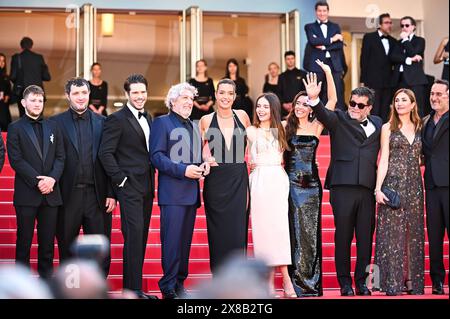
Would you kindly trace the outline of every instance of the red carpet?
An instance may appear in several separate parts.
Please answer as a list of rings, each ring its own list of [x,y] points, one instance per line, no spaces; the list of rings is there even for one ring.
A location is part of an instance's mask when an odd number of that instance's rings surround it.
[[[0,264],[14,264],[15,252],[16,224],[15,212],[12,203],[13,194],[14,172],[6,159],[4,168],[0,176]],[[322,299],[340,298],[334,263],[334,227],[332,211],[329,201],[329,193],[325,189],[323,199],[322,223],[323,247],[323,283],[325,295]],[[198,210],[190,258],[190,275],[186,282],[187,288],[192,288],[198,283],[210,279],[209,262],[205,213],[203,206]],[[143,285],[144,290],[159,293],[157,282],[162,274],[160,259],[161,255],[159,233],[159,208],[155,202],[153,207],[149,238],[144,269],[144,278]],[[112,240],[112,262],[110,275],[108,279],[112,291],[119,291],[122,287],[122,254],[123,240],[120,230],[120,219],[119,209],[115,209],[113,221]],[[323,135],[318,152],[319,172],[323,183],[330,158],[329,138]],[[31,253],[32,266],[35,270],[37,266],[37,245],[35,236]],[[426,286],[430,288],[428,249],[428,242],[425,246],[426,262],[425,266],[426,274]],[[444,254],[445,267],[449,270],[449,251],[448,238],[445,239]],[[425,296],[407,296],[395,297],[392,299],[405,298],[417,298],[421,299],[435,298],[428,289]],[[352,267],[354,267],[356,246],[353,242],[352,249]],[[276,287],[281,289],[281,276],[277,273],[276,280]],[[252,254],[253,248],[250,228],[249,233],[249,250]],[[387,298],[376,293],[372,298]],[[58,252],[55,244],[55,258],[58,258]],[[59,264],[57,259],[54,264]],[[6,142],[6,134],[3,138]],[[448,282],[446,289],[448,293]],[[443,297],[448,299],[448,295]]]

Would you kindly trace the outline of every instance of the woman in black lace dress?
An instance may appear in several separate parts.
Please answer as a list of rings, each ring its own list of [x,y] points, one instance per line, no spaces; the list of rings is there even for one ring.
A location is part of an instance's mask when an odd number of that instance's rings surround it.
[[[380,269],[380,290],[391,296],[400,295],[405,289],[408,294],[424,294],[424,198],[420,165],[420,158],[422,145],[420,132],[421,120],[418,114],[416,101],[413,91],[406,89],[399,89],[394,96],[392,112],[388,123],[384,124],[381,135],[381,153],[377,176],[377,180],[375,192],[378,205],[375,263]],[[401,203],[401,207],[395,210],[386,205],[387,198],[381,190],[383,185],[399,193]]]
[[[307,92],[301,92],[293,99],[293,108],[287,118],[286,124],[286,137],[291,150],[285,152],[285,167],[290,183],[289,210],[289,221],[290,225],[292,265],[288,267],[295,291],[299,297],[319,296],[323,295],[322,279],[321,224],[322,187],[316,162],[316,154],[319,143],[319,139],[323,128],[322,124],[315,119],[311,108],[307,103]],[[326,74],[328,86],[328,102],[326,106],[329,110],[334,110],[337,100],[337,96],[331,70],[328,65],[318,62]],[[310,74],[307,77],[306,90],[320,90],[320,86],[317,84],[316,77]]]

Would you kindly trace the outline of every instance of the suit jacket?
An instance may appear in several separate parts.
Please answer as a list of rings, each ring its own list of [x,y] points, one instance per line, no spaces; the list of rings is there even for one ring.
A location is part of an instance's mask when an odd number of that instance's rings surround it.
[[[331,44],[331,38],[335,35],[341,33],[339,25],[328,21],[328,26],[327,37],[325,38],[318,22],[316,22],[305,25],[305,30],[308,41],[305,48],[304,61],[304,69],[310,72],[323,73],[323,71],[315,61],[317,59],[325,62],[326,56],[326,51],[330,52],[332,65],[331,66],[333,72],[343,72],[344,68],[342,64],[342,56],[341,56],[343,48],[343,42],[341,41],[335,42]],[[326,50],[317,49],[316,46],[320,46],[325,45]]]
[[[62,175],[60,184],[62,193],[63,201],[68,202],[78,176],[79,159],[78,138],[74,121],[72,117],[72,113],[69,110],[49,119],[53,121],[58,125],[63,137],[66,157],[65,161],[64,170]],[[111,183],[98,157],[98,152],[102,136],[105,117],[96,114],[89,110],[86,111],[90,113],[93,140],[92,147],[92,160],[94,175],[94,181],[97,200],[98,204],[102,210],[105,206],[106,197],[115,198]]]
[[[47,66],[42,55],[41,55],[29,50],[25,50],[20,53],[14,54],[11,60],[11,73],[10,77],[12,82],[16,85],[23,85],[23,89],[30,85],[37,85],[43,88],[43,81],[50,81],[51,77]],[[19,59],[21,64],[21,68],[19,65]]]
[[[389,44],[389,51],[387,55],[378,31],[374,32],[365,34],[363,39],[360,62],[361,70],[360,82],[364,82],[365,86],[375,89],[388,88],[396,87],[397,83],[394,83],[392,79],[394,64],[391,59],[391,55],[397,45],[397,41],[391,36],[387,36]]]
[[[394,83],[398,84],[400,79],[400,67],[402,64],[404,69],[403,76],[405,81],[409,86],[426,85],[428,82],[424,72],[423,60],[420,62],[412,62],[411,66],[405,63],[407,57],[413,57],[418,54],[424,58],[425,44],[425,39],[421,37],[414,35],[410,41],[403,42],[400,40],[395,48],[395,50],[391,56],[393,60],[396,64],[394,69],[393,78]]]
[[[65,156],[63,138],[55,122],[47,120],[43,120],[42,124],[43,138],[43,150],[42,152],[35,133],[31,124],[26,116],[10,124],[8,130],[7,147],[9,160],[11,166],[16,172],[14,184],[14,197],[13,202],[15,206],[29,206],[36,207],[40,206],[45,198],[48,205],[53,207],[62,205],[62,200],[59,183],[64,167]],[[53,192],[46,195],[42,195],[37,186],[39,182],[36,177],[40,175],[53,177],[56,181]]]
[[[449,120],[448,116],[442,121],[440,121],[434,132],[433,139],[431,145],[425,138],[425,132],[427,124],[434,115],[434,110],[430,114],[423,119],[422,138],[423,152],[425,159],[425,171],[424,175],[425,187],[427,189],[433,188],[433,186],[444,187],[449,187]]]
[[[345,186],[358,185],[371,189],[375,189],[376,181],[377,159],[380,146],[380,136],[382,124],[382,119],[376,116],[369,116],[369,120],[375,125],[376,131],[367,138],[365,133],[358,121],[351,119],[348,113],[340,110],[330,111],[325,108],[321,102],[313,108],[318,120],[330,131],[331,149],[331,161],[327,173],[325,184],[325,188],[329,189],[334,186],[347,185]]]
[[[127,182],[131,184],[137,192],[143,195],[149,193],[154,197],[154,169],[151,164],[147,145],[150,141],[146,141],[144,133],[139,123],[126,105],[123,109],[108,116],[105,121],[98,155],[107,175],[110,177],[114,186],[121,184],[125,177],[128,177]],[[152,120],[150,116],[147,119],[152,133]]]
[[[151,160],[155,168],[158,169],[158,201],[159,205],[196,205],[200,208],[200,193],[198,180],[196,180],[185,177],[185,173],[187,166],[192,164],[197,165],[201,164],[201,136],[197,125],[191,121],[193,128],[193,140],[192,142],[184,126],[174,113],[170,112],[169,114],[156,118],[153,123],[153,133],[150,140]],[[172,156],[180,156],[180,158],[175,158]],[[180,133],[176,133],[178,128]],[[185,133],[184,137],[181,133]],[[181,153],[178,152],[181,148]]]

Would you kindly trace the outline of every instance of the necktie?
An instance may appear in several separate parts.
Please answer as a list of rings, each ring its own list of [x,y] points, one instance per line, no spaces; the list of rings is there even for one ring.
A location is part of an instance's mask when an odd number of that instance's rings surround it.
[[[138,119],[139,119],[144,116],[146,119],[147,117],[147,112],[145,111],[143,112],[139,112],[138,115]]]
[[[367,119],[361,122],[359,123],[363,126],[366,127],[368,124],[368,120]]]

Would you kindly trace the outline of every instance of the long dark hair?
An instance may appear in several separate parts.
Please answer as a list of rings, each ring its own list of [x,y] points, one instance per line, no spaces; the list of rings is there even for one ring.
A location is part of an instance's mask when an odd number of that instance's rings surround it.
[[[236,75],[236,79],[239,78],[239,65],[238,61],[234,58],[232,58],[228,60],[226,64],[226,69],[225,78],[231,78],[230,75],[229,68],[229,64],[232,63],[236,65],[237,67]]]
[[[4,58],[5,62],[5,66],[2,68],[0,68],[0,76],[4,76],[7,75],[7,66],[6,55],[4,53],[0,53],[0,56]]]
[[[303,96],[307,96],[307,93],[304,91],[300,91],[294,98],[292,104],[292,109],[288,115],[286,121],[287,122],[286,127],[286,138],[288,142],[289,142],[292,137],[296,135],[296,132],[299,125],[299,120],[297,116],[295,114],[295,106],[299,98]]]
[[[286,135],[283,127],[281,121],[281,103],[279,99],[276,94],[270,93],[264,93],[258,97],[254,106],[253,111],[253,125],[259,128],[261,123],[256,113],[256,109],[258,102],[261,98],[266,98],[269,103],[270,107],[270,128],[277,129],[276,130],[271,130],[273,135],[278,141],[281,150],[290,150],[286,139]]]
[[[393,132],[398,131],[402,127],[402,123],[400,119],[397,111],[395,107],[395,101],[397,97],[400,93],[405,93],[408,97],[413,104],[414,102],[414,107],[410,114],[410,118],[415,128],[415,132],[420,131],[422,124],[421,118],[418,113],[418,107],[415,95],[413,91],[408,89],[399,89],[394,95],[392,102],[392,106],[389,120],[390,126],[390,131]]]

